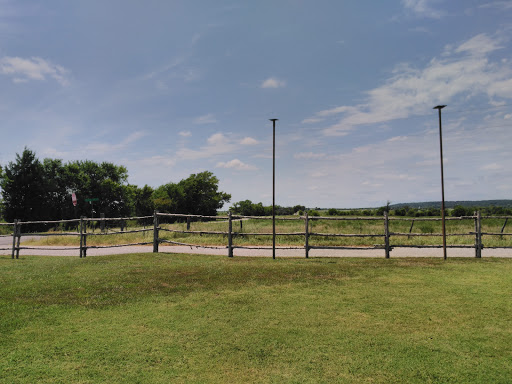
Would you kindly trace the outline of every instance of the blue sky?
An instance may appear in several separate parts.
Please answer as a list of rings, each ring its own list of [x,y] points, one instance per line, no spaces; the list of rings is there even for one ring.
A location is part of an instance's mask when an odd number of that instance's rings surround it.
[[[302,204],[312,207],[370,207],[391,203],[441,200],[438,116],[434,106],[446,103],[443,115],[445,200],[512,198],[512,1],[482,0],[311,1],[301,0],[245,1],[64,1],[22,1],[0,0],[0,165],[5,165],[27,146],[41,159],[110,161],[128,167],[130,184],[157,186],[209,169],[220,179],[220,189],[232,194],[232,202],[248,199],[270,205],[272,198],[272,123],[267,119],[276,118],[276,203],[282,205]]]

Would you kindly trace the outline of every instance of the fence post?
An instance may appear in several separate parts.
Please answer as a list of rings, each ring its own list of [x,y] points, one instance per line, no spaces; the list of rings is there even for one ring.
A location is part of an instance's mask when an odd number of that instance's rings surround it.
[[[480,211],[476,211],[475,214],[476,215],[475,222],[475,257],[477,258],[481,258],[482,240],[481,235],[482,237],[481,230],[481,215]]]
[[[159,240],[158,221],[158,211],[155,210],[154,212],[153,225],[154,232],[153,245],[153,253],[158,253],[159,249]]]
[[[385,229],[384,227],[385,233],[385,258],[388,259],[390,258],[390,241],[389,224],[389,220],[388,213],[386,210],[384,213],[384,221]]]
[[[84,219],[83,232],[83,247],[82,254],[83,252],[83,257],[84,259],[87,255],[87,224]],[[85,220],[85,217],[84,218]]]
[[[191,230],[190,229],[190,218],[191,217],[187,216],[187,231]]]
[[[413,227],[415,220],[413,219],[410,227],[409,234],[411,234],[412,232]],[[410,239],[410,235],[408,237],[408,239]]]
[[[501,233],[503,234],[503,233],[508,221],[508,218],[506,218],[504,224],[501,229]]]
[[[80,229],[79,227],[80,233],[80,242],[79,257],[82,258],[83,256],[83,216],[81,216],[80,219]]]
[[[104,213],[100,213],[100,229],[101,233],[104,233],[105,231],[105,215]],[[122,224],[121,226],[121,232],[122,230]]]
[[[308,258],[309,258],[309,222],[308,213],[306,210],[305,217],[305,257]]]
[[[17,234],[17,225],[18,219],[14,219],[13,235],[12,250],[12,259],[16,258],[15,257],[16,238]]]
[[[228,257],[233,257],[233,250],[232,231],[232,215],[231,210],[228,214]]]
[[[16,259],[19,259],[20,246],[21,238],[21,224],[18,223],[17,228],[17,240],[16,255]]]

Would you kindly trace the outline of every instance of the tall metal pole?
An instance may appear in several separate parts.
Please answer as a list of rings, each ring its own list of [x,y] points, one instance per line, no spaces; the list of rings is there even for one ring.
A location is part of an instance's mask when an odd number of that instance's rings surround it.
[[[275,242],[276,238],[275,221],[275,126],[277,119],[273,118],[275,119],[268,119],[273,122],[273,193],[272,210],[272,214],[273,236],[273,243],[272,250],[273,258],[274,260],[276,256],[275,253]]]
[[[446,240],[445,212],[445,208],[444,185],[444,181],[443,158],[442,132],[441,110],[447,105],[439,105],[433,108],[438,110],[439,120],[440,153],[441,167],[441,178],[442,200],[441,210],[442,218],[442,223],[443,245],[443,250],[444,260],[447,259]]]

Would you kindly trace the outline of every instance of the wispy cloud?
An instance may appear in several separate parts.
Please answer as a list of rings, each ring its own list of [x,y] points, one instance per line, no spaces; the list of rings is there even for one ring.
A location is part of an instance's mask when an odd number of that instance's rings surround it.
[[[294,154],[294,158],[297,159],[308,159],[306,160],[315,159],[322,159],[326,157],[327,156],[323,153],[319,153],[307,152],[305,153],[298,153]]]
[[[324,134],[330,136],[341,136],[349,134],[355,128],[362,125],[380,123],[422,114],[428,108],[437,103],[445,104],[456,97],[462,96],[468,98],[479,96],[487,96],[490,102],[496,98],[512,98],[512,65],[508,61],[492,62],[488,56],[502,47],[502,41],[492,38],[485,34],[480,34],[464,42],[456,47],[446,47],[442,59],[433,58],[424,69],[414,68],[407,64],[397,65],[391,77],[381,86],[366,92],[367,98],[362,104],[351,106],[344,105],[317,112],[311,119],[330,118],[337,115],[342,115],[341,119],[336,123],[329,126],[324,130]]]
[[[91,152],[96,154],[100,154],[109,153],[115,151],[120,151],[126,149],[130,144],[135,143],[143,137],[146,136],[146,132],[141,131],[137,131],[132,133],[125,138],[123,140],[116,144],[105,142],[96,142],[88,144],[85,148],[87,152]]]
[[[28,82],[32,80],[43,81],[48,77],[52,78],[63,86],[67,86],[69,83],[69,71],[60,65],[56,65],[47,60],[37,57],[33,57],[29,59],[5,56],[6,57],[0,58],[0,74],[11,76],[14,83]]]
[[[303,124],[311,124],[318,123],[324,121],[324,119],[323,118],[319,118],[315,117],[316,118],[307,118],[303,120],[302,121]]]
[[[244,137],[240,142],[241,145],[255,145],[259,144],[259,141],[253,138],[249,137]]]
[[[439,19],[445,15],[443,11],[435,8],[435,2],[439,2],[439,0],[402,0],[402,4],[406,9],[414,14],[419,17]]]
[[[509,0],[504,0],[502,1],[495,1],[488,3],[480,5],[479,8],[495,8],[501,10],[505,10],[512,9],[512,2]]]
[[[285,86],[286,85],[285,81],[278,79],[274,77],[270,77],[263,81],[261,85],[261,88],[281,88]]]
[[[212,124],[217,123],[217,120],[214,115],[210,113],[210,114],[203,115],[195,118],[193,121],[193,123],[199,125],[208,124]]]
[[[193,134],[189,131],[180,131],[178,134],[183,137],[189,137]]]
[[[230,139],[222,133],[216,133],[207,138],[207,144],[197,149],[181,148],[177,153],[177,159],[184,160],[192,160],[205,159],[224,154],[228,153],[232,153],[237,150],[237,145]]]
[[[254,166],[244,163],[238,159],[233,159],[233,160],[226,162],[218,162],[216,166],[218,168],[222,168],[233,169],[243,171],[255,170],[258,169]]]

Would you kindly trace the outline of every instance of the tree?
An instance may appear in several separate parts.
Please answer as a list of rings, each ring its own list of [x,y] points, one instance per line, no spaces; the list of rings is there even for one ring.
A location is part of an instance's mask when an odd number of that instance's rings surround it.
[[[328,211],[328,215],[333,216],[337,216],[339,215],[339,211],[338,210],[334,208],[330,208]]]
[[[153,202],[157,210],[170,213],[189,214],[215,216],[217,212],[225,203],[230,201],[232,195],[218,191],[218,180],[209,170],[198,174],[193,174],[177,183],[169,183],[161,186],[156,189],[153,194]]]
[[[261,202],[259,203],[254,203],[250,200],[246,200],[235,203],[230,209],[233,213],[244,216],[266,216],[266,209]]]
[[[0,183],[4,204],[4,216],[5,220],[10,222],[15,219],[28,220],[39,220],[48,219],[44,217],[44,210],[46,199],[44,168],[36,157],[35,153],[25,148],[21,156],[16,153],[16,161],[8,164],[0,176]]]
[[[152,197],[154,190],[150,186],[146,185],[142,188],[133,185],[129,185],[132,191],[133,201],[133,209],[136,216],[148,216],[153,214],[154,209],[154,205]]]
[[[466,216],[467,212],[466,208],[460,205],[456,205],[453,209],[451,213],[451,216],[456,217]]]
[[[232,195],[218,191],[218,179],[209,171],[204,172],[190,175],[187,179],[182,180],[177,184],[183,189],[184,195],[184,204],[182,208],[184,212],[179,213],[185,213],[205,215],[216,215],[218,209],[222,208],[225,202],[229,202]]]
[[[99,217],[99,213],[104,213],[108,217],[130,216],[133,213],[132,190],[127,183],[128,173],[125,167],[106,162],[100,164],[87,160],[85,161],[74,161],[66,164],[63,168],[63,180],[61,189],[61,193],[65,193],[65,200],[69,200],[72,192],[76,194],[78,202],[77,207],[77,215],[82,215]],[[100,199],[92,205],[84,200],[84,199],[96,198]],[[67,211],[72,210],[71,204],[66,203]],[[94,213],[92,210],[94,206]]]

